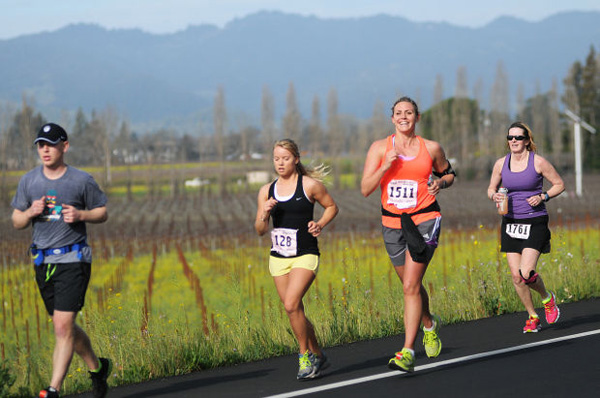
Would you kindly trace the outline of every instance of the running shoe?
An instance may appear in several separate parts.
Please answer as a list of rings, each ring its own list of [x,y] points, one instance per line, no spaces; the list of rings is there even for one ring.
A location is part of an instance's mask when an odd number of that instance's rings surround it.
[[[315,377],[316,369],[310,357],[312,354],[308,350],[303,354],[299,354],[299,368],[297,376],[297,380],[306,380],[311,379]]]
[[[394,357],[389,360],[388,366],[390,369],[403,371],[408,372],[413,372],[414,368],[414,357],[410,350],[404,347],[401,351],[396,353]]]
[[[44,389],[39,392],[39,398],[59,398],[59,395],[55,388],[48,386],[50,387],[48,387]]]
[[[526,325],[523,329],[523,333],[533,333],[537,332],[541,330],[541,326],[539,317],[530,316],[530,318],[526,321]]]
[[[309,352],[309,358],[311,362],[315,368],[315,373],[314,377],[316,377],[320,376],[320,371],[325,369],[329,367],[330,365],[330,361],[329,363],[328,358],[322,350],[321,352],[321,356],[317,356],[311,352],[310,354]]]
[[[440,354],[442,347],[442,343],[438,335],[441,325],[441,320],[439,316],[432,314],[433,330],[427,331],[423,326],[424,335],[423,339],[423,343],[427,357],[434,358]]]
[[[89,371],[90,377],[92,381],[93,387],[93,398],[102,398],[106,397],[108,389],[107,379],[110,374],[112,367],[112,363],[109,359],[105,358],[99,358],[100,364],[100,370],[96,372]]]
[[[550,291],[550,297],[542,301],[544,305],[545,313],[546,320],[548,324],[553,324],[557,322],[560,316],[560,311],[556,303],[556,299],[554,293]]]

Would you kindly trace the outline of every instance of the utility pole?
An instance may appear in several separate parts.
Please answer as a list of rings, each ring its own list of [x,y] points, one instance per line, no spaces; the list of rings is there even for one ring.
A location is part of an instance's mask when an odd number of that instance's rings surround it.
[[[582,194],[582,165],[581,142],[581,125],[588,131],[593,134],[596,134],[596,129],[584,121],[577,115],[572,112],[568,109],[565,109],[565,113],[573,120],[574,124],[574,135],[575,157],[576,190],[576,195],[581,198]]]

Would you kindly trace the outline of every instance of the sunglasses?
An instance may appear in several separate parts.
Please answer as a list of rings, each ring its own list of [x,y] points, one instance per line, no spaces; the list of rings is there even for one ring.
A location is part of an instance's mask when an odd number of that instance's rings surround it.
[[[528,138],[523,135],[518,136],[514,135],[507,135],[507,141],[512,141],[510,140],[516,139],[517,141],[521,141],[527,139],[525,138]]]

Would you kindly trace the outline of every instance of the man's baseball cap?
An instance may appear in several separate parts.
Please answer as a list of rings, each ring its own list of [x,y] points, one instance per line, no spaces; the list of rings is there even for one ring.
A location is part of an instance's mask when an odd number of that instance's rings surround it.
[[[61,141],[67,141],[68,139],[66,131],[60,126],[56,124],[52,123],[47,123],[42,126],[38,132],[37,137],[34,141],[34,146],[39,141],[45,141],[53,145],[57,144]]]

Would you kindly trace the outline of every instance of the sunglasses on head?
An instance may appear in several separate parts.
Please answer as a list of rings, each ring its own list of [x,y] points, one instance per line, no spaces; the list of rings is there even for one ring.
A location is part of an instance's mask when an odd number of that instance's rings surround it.
[[[521,141],[526,139],[527,137],[523,135],[518,136],[516,135],[507,135],[507,141],[511,141],[512,139],[516,139],[517,141]]]

